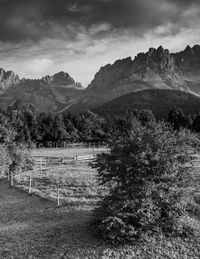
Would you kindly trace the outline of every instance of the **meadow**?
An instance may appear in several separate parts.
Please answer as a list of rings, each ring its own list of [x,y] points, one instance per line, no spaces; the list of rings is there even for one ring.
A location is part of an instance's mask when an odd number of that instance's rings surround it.
[[[75,147],[73,148],[44,148],[32,149],[31,152],[34,157],[40,157],[38,156],[44,157],[42,156],[53,157],[60,157],[58,158],[65,157],[73,157],[77,155],[90,155],[104,152],[108,149],[105,147],[96,148],[90,147],[87,148],[83,147]]]
[[[30,171],[23,173],[19,178],[19,175],[15,176],[15,185],[25,190],[28,190],[30,175],[31,177],[31,192],[52,201],[57,202],[57,190],[59,186],[59,199],[61,205],[69,205],[83,208],[91,208],[100,198],[104,194],[104,189],[98,186],[97,181],[97,174],[96,170],[89,167],[87,162],[83,163],[70,164],[62,166],[57,166],[49,168],[42,170],[38,169],[36,170]]]
[[[116,247],[112,245],[102,242],[99,238],[92,235],[88,227],[92,218],[92,211],[100,198],[104,195],[106,190],[99,186],[97,182],[97,171],[89,166],[87,162],[82,163],[78,162],[44,169],[43,170],[37,169],[16,176],[14,184],[16,188],[10,189],[9,184],[5,181],[0,182],[0,258],[10,258],[19,259],[23,258],[42,259],[44,258],[53,259],[131,259],[135,258],[142,259],[149,259],[153,258],[162,259],[168,258],[183,259],[198,259],[200,252],[200,194],[198,188],[200,183],[199,170],[199,163],[195,161],[191,177],[195,177],[197,185],[194,191],[194,199],[191,200],[192,211],[186,221],[194,227],[197,233],[195,238],[164,237],[164,236],[151,237],[143,242],[136,242],[131,245]],[[75,150],[51,149],[40,149],[32,151],[36,156],[40,155],[49,156],[57,156],[82,154],[82,150],[76,148]],[[60,189],[60,206],[57,206],[56,200],[58,185]],[[32,180],[32,186],[31,195],[27,195],[30,176]],[[91,149],[84,149],[85,154],[91,153]]]

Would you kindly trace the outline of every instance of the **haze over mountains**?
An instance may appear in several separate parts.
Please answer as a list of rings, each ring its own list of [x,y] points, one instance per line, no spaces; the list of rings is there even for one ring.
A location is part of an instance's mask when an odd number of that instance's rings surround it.
[[[46,76],[41,79],[36,80],[24,79],[20,79],[11,71],[7,72],[0,68],[0,104],[1,108],[5,109],[18,103],[26,105],[33,104],[37,107],[39,111],[58,112],[72,111],[77,112],[95,108],[124,95],[149,89],[161,89],[176,90],[188,93],[196,96],[195,101],[200,97],[200,46],[196,45],[193,47],[187,46],[184,50],[178,53],[170,53],[168,49],[163,49],[161,45],[158,49],[150,48],[148,52],[144,53],[139,53],[133,61],[130,57],[121,60],[117,60],[113,65],[109,64],[101,68],[96,74],[93,80],[86,89],[82,87],[80,83],[76,83],[67,73],[60,72],[52,76]],[[188,96],[186,99],[189,101]]]

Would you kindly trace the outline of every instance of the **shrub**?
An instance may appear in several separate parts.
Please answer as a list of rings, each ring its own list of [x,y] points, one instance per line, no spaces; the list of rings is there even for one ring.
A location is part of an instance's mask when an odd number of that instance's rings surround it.
[[[1,172],[1,177],[5,177],[5,172],[8,170],[14,173],[18,172],[19,170],[23,170],[23,171],[31,169],[33,165],[33,159],[25,143],[22,143],[18,138],[17,134],[10,124],[8,122],[6,123],[1,123],[0,126],[0,152]]]
[[[100,184],[107,186],[108,193],[95,210],[94,213],[96,226],[103,238],[116,242],[127,242],[140,237],[144,234],[159,231],[169,234],[173,234],[182,233],[184,229],[180,220],[186,213],[187,204],[190,197],[189,187],[192,181],[189,167],[185,167],[185,163],[190,161],[189,152],[191,144],[189,137],[185,132],[177,132],[163,122],[157,124],[154,120],[142,125],[135,119],[132,131],[126,138],[122,138],[110,144],[110,153],[99,155],[96,162],[93,166],[98,169],[98,176]]]

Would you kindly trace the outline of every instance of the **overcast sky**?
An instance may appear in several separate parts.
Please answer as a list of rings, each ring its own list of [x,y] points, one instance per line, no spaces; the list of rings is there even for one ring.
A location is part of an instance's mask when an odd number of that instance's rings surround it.
[[[117,59],[129,56],[133,58],[137,53],[146,51],[151,47],[158,47],[160,44],[172,51],[180,51],[188,45],[200,44],[200,0],[0,0],[0,66],[8,70],[13,70],[22,77],[39,78],[47,74],[53,74],[62,70],[69,73],[76,81],[80,81],[85,87],[93,79],[94,75],[100,67],[108,63],[112,63]]]

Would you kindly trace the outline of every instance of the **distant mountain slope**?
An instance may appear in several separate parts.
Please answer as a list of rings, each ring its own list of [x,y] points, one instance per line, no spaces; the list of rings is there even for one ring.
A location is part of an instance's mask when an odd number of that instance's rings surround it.
[[[12,87],[7,88],[7,90],[2,93],[0,97],[0,107],[5,110],[7,107],[15,105],[17,102],[23,105],[27,105],[32,104],[36,106],[39,111],[48,112],[59,112],[70,104],[75,103],[79,99],[83,92],[84,88],[79,84],[74,81],[68,74],[63,72],[60,72],[52,76],[47,76],[37,80],[24,79],[20,80],[17,84]]]
[[[170,54],[169,50],[165,49],[161,46],[158,49],[150,48],[148,52],[144,53],[139,53],[133,61],[130,57],[122,60],[118,60],[112,65],[109,64],[101,68],[97,74],[96,74],[94,79],[88,87],[84,95],[77,104],[71,107],[71,109],[77,111],[88,108],[94,108],[118,97],[132,92],[136,92],[147,89],[166,89],[179,90],[194,94],[195,95],[200,96],[200,46],[197,45],[192,48],[188,46],[184,51]]]
[[[0,93],[2,93],[8,89],[9,87],[14,86],[18,84],[19,84],[20,80],[19,76],[14,74],[14,72],[10,71],[5,71],[4,69],[0,68]]]
[[[46,76],[39,80],[21,79],[11,71],[7,72],[0,68],[0,107],[5,109],[16,102],[23,104],[33,104],[37,106],[38,110],[42,111],[61,112],[66,112],[70,111],[77,112],[83,111],[87,109],[93,109],[119,97],[133,92],[137,92],[149,89],[165,89],[178,90],[200,96],[200,46],[196,45],[193,47],[187,46],[183,51],[176,53],[171,53],[166,49],[161,46],[157,49],[151,48],[145,53],[139,53],[133,60],[129,57],[124,59],[118,60],[113,64],[109,64],[101,68],[97,73],[87,89],[78,84],[66,72],[60,72],[52,76]]]
[[[110,114],[110,115],[119,114],[125,114],[126,110],[133,110],[150,109],[155,115],[158,119],[162,118],[166,118],[170,110],[174,108],[179,108],[183,110],[185,114],[194,113],[200,113],[200,98],[191,94],[180,91],[174,90],[166,90],[153,89],[149,90],[146,90],[135,93],[131,93],[120,97],[101,106],[93,110],[101,115],[105,115]]]

